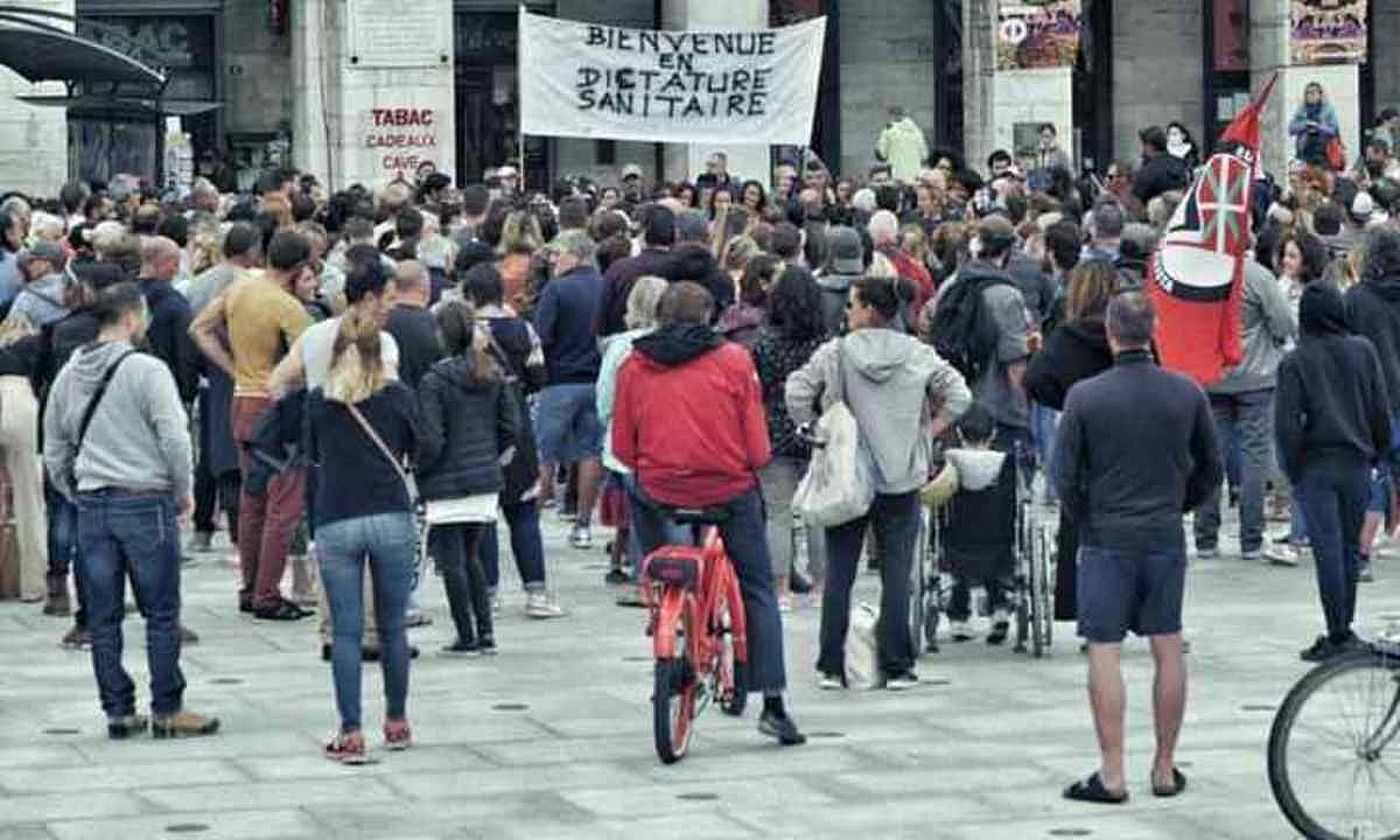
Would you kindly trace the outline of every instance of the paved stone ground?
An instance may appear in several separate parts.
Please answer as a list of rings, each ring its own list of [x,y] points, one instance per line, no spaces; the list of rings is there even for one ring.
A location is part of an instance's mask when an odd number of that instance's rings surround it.
[[[1192,784],[1185,798],[1161,802],[1148,796],[1150,658],[1141,642],[1128,649],[1131,805],[1108,809],[1063,802],[1061,786],[1095,766],[1094,741],[1083,692],[1084,664],[1064,624],[1052,658],[1035,661],[975,641],[924,657],[920,690],[900,695],[883,692],[819,693],[812,680],[818,610],[803,604],[785,618],[794,711],[813,740],[806,747],[781,751],[755,734],[755,710],[738,722],[714,712],[703,718],[691,757],[667,769],[653,755],[649,727],[650,659],[640,611],[616,608],[602,586],[603,551],[576,552],[563,547],[564,529],[549,516],[546,537],[570,617],[535,623],[521,616],[522,595],[510,590],[497,632],[501,654],[492,660],[446,660],[431,654],[451,636],[440,584],[430,578],[424,595],[435,624],[412,633],[425,655],[413,668],[410,707],[418,747],[358,770],[330,764],[317,751],[335,723],[328,667],[319,662],[312,621],[286,625],[255,622],[234,612],[233,564],[223,555],[206,555],[185,574],[186,620],[204,639],[184,653],[188,705],[223,717],[225,731],[216,738],[178,742],[106,741],[87,656],[54,645],[65,626],[27,606],[0,603],[0,838],[303,837],[427,838],[700,837],[847,837],[866,830],[883,837],[954,838],[1084,836],[1112,838],[1289,837],[1268,793],[1263,754],[1273,707],[1305,668],[1295,655],[1321,624],[1310,564],[1291,570],[1249,565],[1232,556],[1193,566],[1188,603],[1192,691],[1180,757]],[[1371,632],[1400,617],[1400,563],[1393,562],[1361,594],[1362,625]],[[366,724],[377,730],[382,711],[378,670],[366,670]],[[125,658],[139,685],[146,679],[137,638]],[[873,598],[876,582],[867,574],[859,583],[864,598]]]

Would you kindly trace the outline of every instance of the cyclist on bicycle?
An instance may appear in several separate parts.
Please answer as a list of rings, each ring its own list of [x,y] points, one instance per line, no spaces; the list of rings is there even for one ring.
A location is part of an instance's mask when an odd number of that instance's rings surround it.
[[[756,474],[771,458],[760,384],[750,355],[742,346],[726,342],[709,327],[715,302],[709,292],[696,283],[682,282],[671,285],[658,302],[659,329],[637,340],[618,377],[611,442],[615,456],[634,473],[636,481],[628,487],[634,525],[644,556],[665,543],[666,523],[673,509],[712,509],[741,585],[748,633],[748,690],[764,694],[759,731],[788,746],[806,742],[784,707],[786,681],[781,620],[774,588],[763,505]]]

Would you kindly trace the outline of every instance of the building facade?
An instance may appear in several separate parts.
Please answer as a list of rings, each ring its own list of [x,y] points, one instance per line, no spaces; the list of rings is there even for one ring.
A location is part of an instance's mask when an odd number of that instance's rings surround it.
[[[873,147],[890,105],[901,105],[925,130],[931,147],[958,152],[979,166],[996,147],[1022,151],[1040,123],[1052,123],[1076,166],[1102,172],[1111,159],[1136,159],[1138,129],[1179,121],[1205,149],[1243,101],[1277,70],[1281,78],[1266,119],[1266,165],[1280,172],[1291,150],[1285,126],[1308,81],[1321,82],[1338,113],[1349,152],[1358,152],[1364,126],[1384,107],[1400,105],[1400,2],[1365,0],[1365,41],[1361,53],[1325,64],[1301,63],[1292,38],[1293,6],[1347,7],[1346,0],[1047,0],[1072,9],[1077,49],[1060,55],[1058,66],[1007,67],[1004,40],[1018,31],[1004,7],[1043,6],[1005,0],[528,0],[530,10],[566,18],[648,28],[743,28],[782,25],[826,14],[828,40],[811,149],[842,173],[863,173],[874,161]],[[695,173],[708,148],[519,135],[515,0],[35,0],[36,5],[77,15],[77,30],[107,45],[157,58],[172,78],[166,95],[197,112],[181,118],[200,173],[215,177],[224,188],[248,188],[264,168],[286,164],[314,171],[334,186],[411,178],[428,163],[466,183],[505,161],[521,161],[528,181],[540,186],[565,173],[607,178],[626,162],[638,164],[652,177],[680,178]],[[158,123],[14,104],[15,118],[0,127],[0,186],[52,192],[65,175],[103,180],[118,172],[155,175]],[[774,160],[775,150],[730,144],[731,169],[744,176],[764,176]],[[0,98],[35,91],[8,71],[0,70]]]

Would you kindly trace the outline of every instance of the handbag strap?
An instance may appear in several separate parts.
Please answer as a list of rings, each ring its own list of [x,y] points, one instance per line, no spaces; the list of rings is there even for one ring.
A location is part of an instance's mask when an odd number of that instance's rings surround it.
[[[92,397],[86,407],[80,423],[75,450],[80,451],[97,409],[118,369],[127,358],[138,351],[132,350],[126,350],[105,371]]]
[[[344,403],[345,407],[366,435],[370,439],[389,462],[397,473],[412,501],[412,488],[409,477],[402,465],[382,439],[355,405],[348,403]]]
[[[836,401],[846,403],[846,385],[845,381],[843,349],[845,337],[837,338],[836,362],[838,391],[838,395]]]

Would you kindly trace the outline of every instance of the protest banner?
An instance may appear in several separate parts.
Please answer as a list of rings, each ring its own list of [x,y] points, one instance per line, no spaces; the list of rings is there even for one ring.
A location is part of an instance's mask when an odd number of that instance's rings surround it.
[[[1290,41],[1293,64],[1298,65],[1309,65],[1365,62],[1367,50],[1367,0],[1291,0]]]
[[[674,31],[644,30],[560,20],[521,10],[519,38],[521,129],[528,134],[661,142],[712,142],[720,138],[727,144],[807,144],[810,140],[822,59],[825,18],[783,28],[736,31]]]
[[[1081,28],[1081,0],[1000,0],[998,5],[997,70],[1054,68],[1073,65],[1077,54]]]

